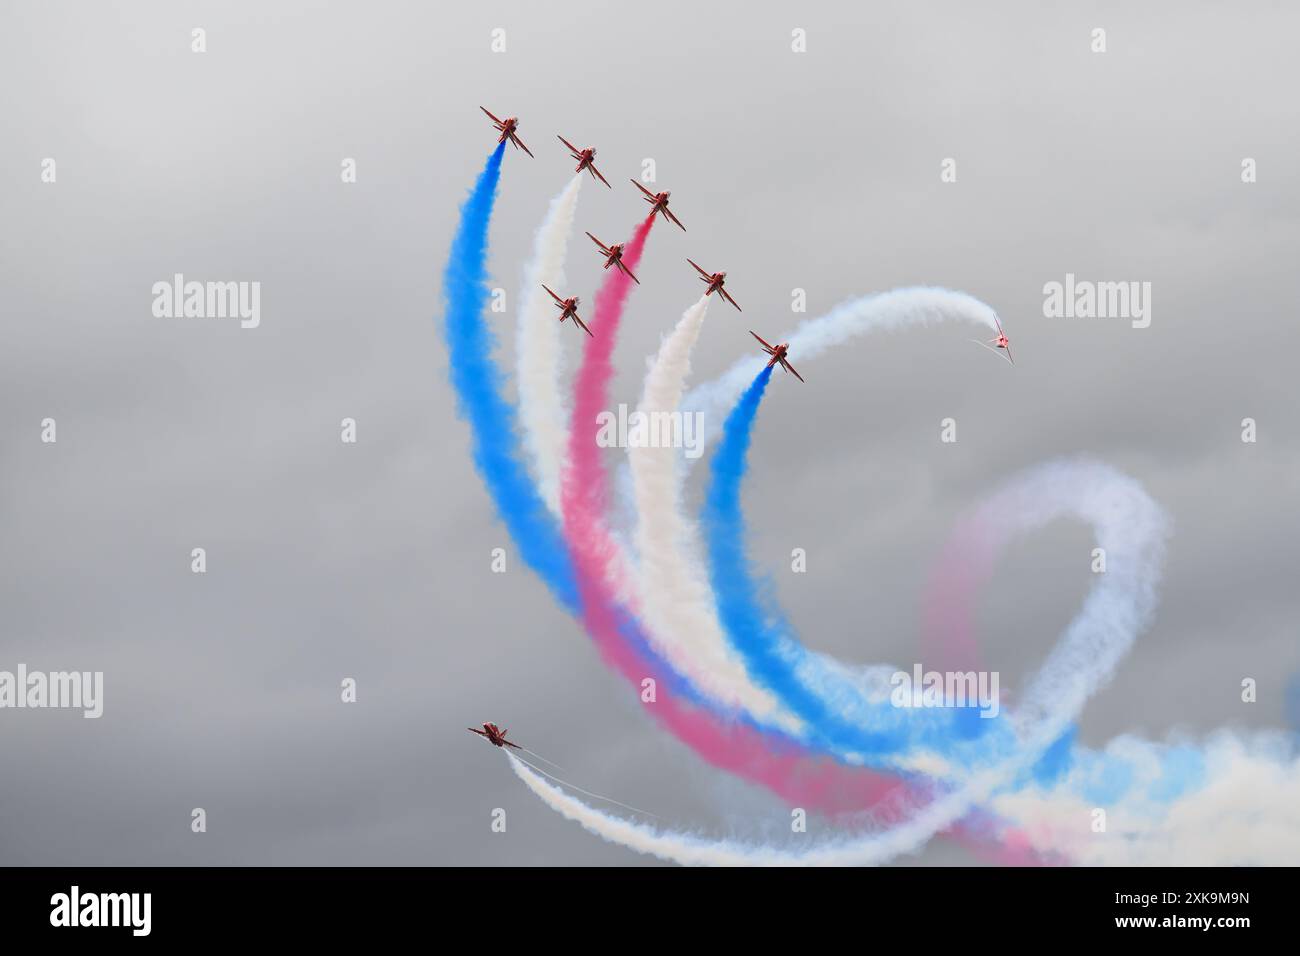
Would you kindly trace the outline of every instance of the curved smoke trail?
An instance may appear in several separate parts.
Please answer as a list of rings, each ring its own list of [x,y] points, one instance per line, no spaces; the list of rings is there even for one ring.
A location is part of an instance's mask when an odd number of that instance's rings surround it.
[[[683,540],[692,531],[684,519],[675,467],[679,451],[672,441],[646,442],[629,445],[628,456],[637,520],[635,541],[638,564],[638,592],[648,633],[658,650],[702,691],[728,708],[741,708],[759,721],[798,731],[799,723],[781,714],[773,694],[754,685],[721,631],[703,569],[689,558],[691,551]],[[673,432],[671,425],[660,427],[655,422],[682,421],[678,407],[690,367],[690,355],[702,329],[709,301],[704,295],[684,313],[648,367],[638,408],[651,433],[667,439]]]
[[[719,841],[637,823],[595,809],[536,774],[511,754],[506,754],[515,773],[533,793],[553,809],[599,837],[641,853],[685,865],[736,866],[826,866],[879,865],[921,848],[928,839],[949,827],[966,815],[980,798],[985,798],[997,781],[993,776],[958,793],[937,799],[909,819],[881,831],[858,837],[819,842],[804,850],[792,850],[731,840]]]
[[[1023,827],[1022,838],[1034,849],[1064,854],[1078,863],[1100,865],[1254,865],[1290,862],[1300,857],[1300,771],[1295,742],[1276,732],[1234,733],[1219,731],[1200,742],[1176,736],[1165,742],[1151,742],[1129,735],[1118,736],[1099,751],[1076,745],[1069,730],[1020,787],[993,797],[989,809]],[[973,634],[975,603],[1007,546],[1020,534],[1032,529],[1001,509],[1020,507],[1020,499],[1012,495],[983,503],[961,519],[946,543],[923,605],[931,653],[969,667],[977,655]],[[1106,812],[1104,834],[1096,832],[1098,810]]]
[[[458,413],[470,423],[475,464],[525,562],[535,570],[565,607],[576,608],[577,591],[560,532],[531,479],[519,451],[516,410],[503,396],[501,372],[494,358],[495,337],[483,317],[489,296],[486,267],[487,236],[499,180],[504,142],[492,153],[463,206],[444,274],[444,332],[449,354],[449,376],[457,395]]]
[[[633,849],[688,864],[874,864],[917,849],[928,839],[1034,772],[1043,754],[1069,730],[1087,699],[1111,677],[1118,662],[1153,613],[1166,525],[1163,513],[1136,483],[1102,464],[1067,459],[1028,470],[984,506],[1004,515],[1006,506],[1015,505],[1020,530],[1038,528],[1056,518],[1072,515],[1091,522],[1111,568],[1093,587],[1083,607],[1024,692],[1022,706],[1008,719],[1009,734],[987,739],[978,760],[968,769],[953,768],[949,776],[955,781],[886,832],[831,842],[796,852],[728,841],[716,842],[642,826],[593,810],[515,764],[515,771],[547,804],[595,833]]]
[[[1005,726],[982,718],[970,708],[904,709],[890,703],[889,668],[878,667],[856,674],[830,657],[807,651],[798,641],[776,599],[774,582],[755,573],[747,556],[747,531],[740,497],[753,425],[773,372],[770,365],[760,371],[724,422],[721,438],[710,465],[710,477],[701,514],[707,548],[709,579],[726,636],[760,686],[771,689],[805,724],[804,741],[817,748],[875,766],[890,766],[893,758],[900,755],[909,761],[919,749],[940,753],[946,760],[973,750],[971,741],[987,733],[1006,733]]]
[[[562,332],[550,297],[542,287],[547,285],[563,296],[564,268],[567,242],[572,229],[583,176],[579,173],[573,177],[563,191],[552,200],[535,238],[532,258],[525,268],[518,327],[516,355],[521,423],[524,443],[534,467],[541,495],[551,512],[558,515],[560,508],[559,488],[566,432],[565,411],[560,392],[561,351],[560,338]]]
[[[921,845],[929,834],[985,805],[1013,825],[1025,825],[1035,847],[1065,851],[1085,862],[1251,863],[1300,856],[1300,823],[1292,810],[1300,799],[1300,767],[1292,742],[1282,735],[1215,735],[1207,744],[1151,743],[1121,736],[1099,752],[1073,746],[1071,723],[1088,696],[1106,681],[1154,606],[1155,576],[1141,572],[1112,587],[1096,587],[1023,699],[1011,745],[999,737],[968,766],[925,751],[912,755],[911,766],[940,774],[942,787],[913,776],[910,784],[817,760],[744,722],[729,725],[690,706],[688,693],[657,709],[670,728],[714,765],[745,775],[788,800],[833,813],[877,806],[877,823],[903,822],[885,833],[820,845],[798,853],[676,836],[594,814],[541,780],[525,782],[555,807],[602,835],[681,862],[874,863]],[[502,158],[497,148],[465,203],[445,275],[446,332],[460,411],[473,427],[476,463],[522,555],[568,608],[577,609],[577,584],[541,494],[528,486],[517,445],[515,410],[501,397],[500,374],[491,357],[494,341],[484,325],[486,232]],[[1083,517],[1098,529],[1098,542],[1112,541],[1109,575],[1114,573],[1116,553],[1140,568],[1158,566],[1163,532],[1137,542],[1116,530],[1135,519],[1137,528],[1160,526],[1136,495],[1080,495],[1076,481],[1089,479],[1087,463],[1057,464],[1067,500],[1025,485],[1017,490],[1033,499],[1022,516],[1015,494],[971,521],[973,552],[990,562],[1011,532],[991,541],[978,534],[1015,515],[1018,534],[1061,516]],[[922,288],[859,299],[799,328],[791,346],[806,358],[858,332],[932,318],[965,317],[993,327],[992,310],[962,294]],[[695,392],[682,404],[714,412],[740,394],[762,360],[755,358]],[[927,617],[930,629],[968,658],[975,652],[969,620],[951,612]],[[638,628],[628,609],[610,605],[612,624],[639,672],[653,674],[662,662],[636,660]],[[1107,808],[1116,840],[1099,840],[1079,821]],[[969,566],[960,593],[972,598],[991,570]],[[917,791],[934,797],[918,807]],[[806,661],[795,672],[807,678]]]
[[[983,325],[994,331],[997,327],[996,312],[988,305],[968,294],[936,287],[907,287],[848,300],[822,316],[800,323],[787,339],[792,357],[804,362],[836,346],[868,332],[894,330],[918,324],[952,321],[965,321]],[[765,364],[766,358],[755,355],[737,361],[723,375],[690,391],[682,402],[683,409],[701,412],[706,429],[702,439],[705,444],[716,436],[720,421]]]
[[[598,441],[598,413],[607,410],[615,335],[631,282],[620,272],[611,272],[597,295],[591,326],[596,337],[587,344],[575,383],[566,469],[561,484],[563,526],[575,572],[583,623],[606,661],[636,687],[650,679],[657,690],[650,711],[678,737],[714,766],[742,775],[784,798],[830,814],[854,813],[889,803],[905,790],[900,781],[810,756],[787,740],[760,731],[741,713],[719,716],[705,709],[693,685],[655,654],[637,620],[633,588],[627,579],[622,554],[605,521],[608,505],[608,478]],[[635,270],[651,219],[647,219],[625,248],[624,259]]]
[[[484,318],[487,299],[485,254],[488,228],[499,175],[502,150],[494,151],[461,212],[444,278],[445,326],[451,381],[457,393],[458,410],[471,426],[475,462],[500,516],[526,562],[570,612],[580,611],[578,587],[567,545],[522,462],[515,409],[503,396],[501,373],[492,356],[495,341]],[[693,691],[651,654],[633,616],[601,591],[587,594],[586,606],[597,620],[587,625],[603,657],[624,677],[636,684],[648,676],[656,679],[661,693],[651,712],[675,735],[712,765],[747,778],[791,803],[837,816],[887,804],[899,782],[868,773],[852,773],[828,760],[811,757],[788,742],[763,735],[742,719],[724,718],[691,704]]]
[[[492,358],[494,341],[481,317],[486,303],[486,235],[500,169],[500,150],[493,154],[464,206],[443,285],[448,304],[445,322],[452,372],[461,412],[473,427],[476,462],[501,514],[525,558],[567,606],[576,607],[576,589],[562,549],[554,546],[556,531],[536,490],[528,485],[517,446],[515,411],[501,396],[500,373]],[[710,762],[747,775],[785,797],[832,813],[860,809],[897,792],[897,783],[866,774],[847,777],[835,765],[809,760],[800,752],[772,753],[772,742],[742,725],[726,728],[680,706],[670,723],[683,739],[705,752]]]

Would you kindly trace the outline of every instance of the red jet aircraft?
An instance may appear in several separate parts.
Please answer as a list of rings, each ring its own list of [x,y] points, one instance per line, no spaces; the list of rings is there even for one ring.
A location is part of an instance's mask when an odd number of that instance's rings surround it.
[[[499,143],[505,142],[507,137],[515,147],[523,149],[531,158],[533,155],[518,137],[516,133],[519,120],[515,117],[508,117],[503,121],[484,108],[479,108],[491,119],[497,131],[501,134],[498,140]]]
[[[1013,366],[1015,363],[1010,351],[1009,340],[1002,328],[999,320],[994,316],[998,331],[998,335],[986,342],[977,340],[972,340],[979,344],[995,352],[999,350],[1005,350],[1005,357]]]
[[[482,725],[483,729],[466,728],[470,731],[488,739],[495,747],[511,747],[517,749],[523,749],[506,738],[508,731],[498,728],[494,723],[488,722]]]
[[[750,334],[759,341],[765,352],[772,357],[766,366],[770,368],[779,362],[783,369],[793,374],[803,383],[802,377],[786,359],[789,347],[787,343],[772,346],[751,330]]]
[[[579,160],[574,172],[580,172],[585,168],[609,188],[613,188],[594,165],[594,158],[596,153],[594,146],[579,150],[563,137],[557,135],[558,139],[570,150],[572,159]]]
[[[631,181],[644,195],[645,200],[652,205],[652,217],[661,212],[665,217],[685,231],[685,227],[668,208],[670,192],[666,190],[653,194],[633,178]]]
[[[543,284],[543,288],[548,292],[555,301],[557,307],[561,309],[561,314],[559,320],[562,324],[569,317],[590,336],[594,337],[594,335],[578,316],[576,309],[581,299],[577,297],[562,298]]]
[[[639,284],[639,280],[626,266],[622,261],[622,256],[624,244],[618,243],[611,246],[607,246],[589,232],[586,233],[599,248],[601,252],[606,258],[604,268],[608,269],[612,264]]]
[[[716,291],[739,311],[743,311],[732,297],[725,291],[724,287],[726,276],[726,272],[709,273],[688,258],[688,262],[692,265],[708,285],[706,296]]]

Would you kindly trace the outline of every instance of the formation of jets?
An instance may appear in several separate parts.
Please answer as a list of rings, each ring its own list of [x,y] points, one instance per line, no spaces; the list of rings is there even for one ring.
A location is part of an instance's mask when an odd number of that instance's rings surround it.
[[[557,133],[558,140],[569,150],[570,158],[577,161],[576,174],[585,170],[609,188],[610,184],[595,166],[596,149],[592,147],[579,148]],[[789,343],[773,345],[750,329],[768,359],[767,369],[777,365],[804,383],[803,378],[788,360]],[[652,207],[651,219],[660,214],[685,232],[685,227],[669,208],[669,190],[653,193],[633,178],[633,184]],[[586,232],[604,259],[603,269],[614,267],[639,284],[639,280],[622,260],[624,243],[607,245],[591,233]],[[687,262],[696,270],[699,279],[706,284],[705,297],[715,293],[741,312],[741,308],[725,288],[726,272],[709,273],[688,257]],[[533,158],[532,153],[517,135],[518,117],[498,118],[485,108],[479,107],[492,122],[495,130],[499,133],[498,143],[510,142]],[[581,300],[576,296],[562,297],[543,283],[543,289],[549,294],[560,311],[559,322],[572,318],[575,325],[594,338],[591,329],[583,323],[576,310]],[[498,748],[522,749],[519,745],[507,739],[507,731],[490,722],[484,722],[481,729],[467,728],[471,733],[479,735]],[[995,315],[998,335],[986,341],[976,340],[978,344],[1004,356],[1014,366],[1009,340]]]
[[[578,162],[574,172],[581,173],[584,169],[610,189],[610,184],[595,166],[596,149],[592,147],[579,148],[557,133],[557,138],[569,152],[570,158]],[[633,178],[632,183],[642,194],[643,200],[651,205],[651,219],[660,214],[685,232],[685,227],[669,208],[669,191],[652,192]],[[484,107],[480,107],[499,134],[498,143],[509,142],[532,157],[532,153],[517,135],[519,121],[517,117],[498,118]],[[624,243],[607,245],[591,233],[586,232],[604,259],[603,269],[614,267],[638,284],[639,280],[622,260]],[[687,262],[698,272],[698,278],[706,284],[705,296],[716,293],[740,312],[740,307],[725,288],[726,272],[709,273],[688,257]],[[570,318],[590,336],[595,336],[577,315],[578,297],[563,298],[548,287],[543,286],[560,310],[559,322]],[[772,346],[751,330],[751,334],[759,341],[769,358],[768,368],[779,363],[784,370],[793,374],[802,382],[802,377],[787,360],[788,343]],[[1014,366],[1008,338],[995,316],[998,334],[995,338],[977,343],[1003,356]],[[494,726],[486,723],[485,728]]]

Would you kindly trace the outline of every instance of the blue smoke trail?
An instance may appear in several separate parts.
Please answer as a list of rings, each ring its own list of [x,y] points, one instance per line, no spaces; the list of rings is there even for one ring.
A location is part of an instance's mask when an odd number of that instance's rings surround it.
[[[457,396],[458,412],[471,425],[474,461],[500,516],[523,559],[571,614],[580,614],[581,602],[576,578],[561,528],[547,507],[524,462],[516,407],[504,397],[502,373],[493,356],[497,340],[484,318],[489,298],[486,263],[489,227],[494,205],[505,144],[501,143],[490,156],[461,210],[444,275],[444,330],[449,356],[449,375]],[[668,686],[694,701],[700,695],[677,672],[658,660],[632,614],[620,607],[620,631],[642,660],[657,662]]]
[[[578,589],[562,535],[528,472],[521,453],[516,408],[504,398],[502,372],[493,357],[496,339],[484,317],[489,297],[486,266],[488,236],[505,146],[503,141],[489,157],[462,209],[444,275],[444,331],[449,354],[450,378],[457,395],[459,413],[471,426],[475,464],[524,562],[538,574],[559,601],[573,613],[579,607]]]
[[[753,425],[774,369],[764,368],[729,412],[711,465],[702,516],[708,552],[709,572],[721,623],[733,647],[739,651],[753,680],[775,692],[786,706],[809,725],[807,745],[838,755],[854,753],[871,765],[920,747],[967,765],[1006,755],[1015,745],[1003,719],[985,720],[972,708],[907,709],[866,701],[851,671],[828,667],[799,644],[776,600],[772,581],[758,577],[747,559],[747,535],[741,498]],[[1013,790],[1034,786],[1050,789],[1075,767],[1087,798],[1100,802],[1117,801],[1139,787],[1138,765],[1128,756],[1079,748],[1073,725],[1009,786]],[[1140,762],[1148,768],[1141,785],[1148,799],[1166,804],[1199,785],[1206,773],[1202,756],[1192,748],[1152,746]]]
[[[758,579],[747,559],[746,528],[740,499],[753,423],[774,369],[763,368],[728,415],[711,466],[710,479],[701,516],[707,545],[710,578],[723,628],[755,681],[778,695],[787,707],[810,726],[808,743],[833,752],[858,754],[867,761],[901,754],[920,744],[950,756],[974,756],[975,740],[1001,721],[982,719],[974,708],[936,708],[917,710],[867,702],[850,672],[823,667],[796,640],[775,599],[771,581]],[[819,686],[810,686],[810,676]]]

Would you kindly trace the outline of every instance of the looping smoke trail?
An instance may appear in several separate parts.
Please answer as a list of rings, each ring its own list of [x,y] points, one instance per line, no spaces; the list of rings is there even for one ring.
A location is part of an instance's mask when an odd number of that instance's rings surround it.
[[[857,298],[841,304],[825,315],[801,323],[787,338],[792,359],[806,361],[857,336],[870,332],[892,330],[935,322],[965,321],[983,325],[994,331],[997,327],[996,313],[991,307],[966,293],[935,287],[907,287]],[[683,408],[702,412],[706,430],[702,440],[706,443],[716,436],[719,422],[765,364],[766,358],[755,355],[737,361],[721,376],[692,390],[681,403]]]
[[[577,591],[559,529],[537,491],[519,454],[515,408],[504,398],[501,373],[493,355],[495,337],[483,317],[489,295],[486,267],[487,236],[499,180],[504,142],[491,155],[464,203],[444,274],[444,330],[449,356],[449,376],[457,394],[458,413],[471,425],[474,461],[524,561],[535,570],[565,607],[577,605]]]
[[[661,713],[670,729],[717,766],[743,774],[788,799],[830,811],[889,806],[903,822],[884,833],[794,853],[668,834],[596,814],[512,761],[516,773],[544,799],[597,833],[680,862],[874,863],[919,846],[931,834],[983,805],[1028,828],[1034,845],[1066,850],[1091,863],[1194,862],[1252,863],[1300,856],[1300,824],[1293,811],[1300,798],[1300,769],[1291,740],[1262,733],[1246,739],[1223,732],[1204,745],[1154,744],[1122,736],[1099,752],[1076,748],[1070,726],[1086,698],[1108,680],[1129,644],[1151,615],[1163,532],[1141,538],[1136,546],[1115,529],[1160,525],[1131,489],[1093,485],[1098,497],[1079,496],[1065,473],[1066,501],[1032,488],[1030,507],[1020,512],[1014,497],[976,517],[990,523],[1016,515],[1020,533],[1060,516],[1081,517],[1098,529],[1098,542],[1114,541],[1108,573],[1115,571],[1114,554],[1128,554],[1137,570],[1116,588],[1096,588],[1030,688],[1016,717],[1014,746],[994,748],[972,766],[943,774],[946,784],[933,801],[907,816],[899,809],[916,798],[895,799],[900,785],[869,774],[851,774],[830,762],[813,763],[795,747],[772,751],[779,740],[742,722],[728,727],[674,699]],[[479,327],[487,293],[483,257],[502,149],[495,150],[464,208],[444,280],[447,336],[460,409],[474,429],[475,460],[524,558],[571,609],[577,605],[572,570],[559,550],[547,547],[557,536],[536,492],[521,495],[513,409],[501,398],[490,333]],[[858,332],[933,318],[969,318],[992,327],[992,310],[960,293],[921,289],[888,293],[848,304],[796,331],[791,347],[806,358]],[[715,411],[741,393],[761,358],[735,366],[723,379],[695,392],[686,404]],[[1078,842],[1080,808],[1115,802],[1113,821],[1119,840]],[[613,632],[628,631],[623,650],[635,649],[638,628],[629,610],[614,607],[606,623]],[[973,653],[973,635],[952,629],[963,621],[927,619],[967,656]],[[974,568],[965,594],[973,594],[990,569]],[[938,755],[920,753],[914,762],[920,766]],[[984,556],[997,552],[1000,541],[983,546]],[[1035,763],[1048,747],[1057,758]]]
[[[747,557],[747,536],[741,498],[753,425],[774,370],[770,365],[762,369],[725,420],[719,445],[710,466],[710,477],[701,514],[707,545],[709,579],[727,639],[739,652],[755,681],[777,693],[781,701],[806,723],[802,739],[823,750],[876,766],[889,766],[897,754],[909,761],[919,748],[938,752],[947,759],[954,756],[954,743],[969,754],[972,738],[996,731],[1007,732],[968,708],[904,709],[891,704],[887,668],[878,667],[869,673],[881,675],[874,682],[831,659],[808,651],[800,645],[777,602],[773,582],[756,574]]]
[[[1106,682],[1153,612],[1167,523],[1162,512],[1136,482],[1098,462],[1063,460],[1028,470],[989,499],[980,511],[1014,518],[1018,531],[1034,530],[1059,517],[1080,517],[1093,526],[1099,544],[1107,549],[1109,572],[1094,584],[1082,607],[1025,691],[1021,708],[1009,718],[1010,734],[984,739],[976,762],[968,769],[954,768],[947,786],[888,831],[836,842],[798,853],[733,842],[712,842],[635,825],[598,812],[515,767],[517,773],[548,804],[595,833],[638,850],[684,863],[737,864],[872,864],[918,848],[934,834],[949,827],[1034,770],[1043,754],[1067,732],[1089,697]]]
[[[492,355],[495,340],[483,319],[487,296],[485,261],[487,231],[500,170],[501,149],[494,152],[463,208],[445,275],[444,292],[447,299],[445,329],[459,409],[472,427],[475,459],[499,511],[524,558],[567,607],[577,607],[576,585],[555,528],[536,489],[530,485],[519,451],[514,408],[502,397],[500,374]],[[866,774],[846,775],[833,765],[808,760],[795,749],[782,754],[771,749],[780,743],[757,733],[745,723],[724,727],[706,714],[693,711],[684,698],[659,711],[670,728],[714,764],[743,774],[786,798],[833,813],[855,810],[876,804],[898,790],[896,783]],[[637,656],[634,621],[615,609],[614,628],[633,631],[621,647],[637,673],[653,672]]]
[[[564,265],[567,244],[572,228],[583,177],[579,172],[550,203],[546,216],[536,235],[532,258],[525,268],[518,327],[516,358],[523,441],[534,467],[541,495],[552,513],[558,515],[560,510],[560,480],[566,437],[566,416],[559,383],[561,367],[561,330],[551,298],[542,286],[547,285],[563,297]]]
[[[656,648],[702,692],[728,708],[741,708],[758,720],[797,731],[800,723],[782,716],[772,694],[754,685],[720,629],[703,568],[690,560],[692,553],[685,540],[691,531],[684,520],[676,476],[677,449],[670,441],[653,446],[649,441],[629,448],[628,454],[637,520],[635,541],[638,560],[638,589],[648,633]],[[682,316],[648,367],[638,411],[656,432],[667,432],[654,423],[681,416],[678,407],[690,367],[690,356],[702,328],[709,300],[702,295]]]

